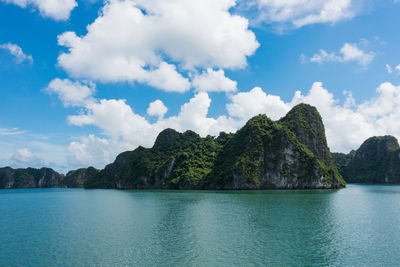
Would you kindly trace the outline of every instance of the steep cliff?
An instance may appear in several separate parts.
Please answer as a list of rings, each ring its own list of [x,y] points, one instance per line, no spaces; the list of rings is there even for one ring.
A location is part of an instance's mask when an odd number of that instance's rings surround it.
[[[63,180],[64,176],[60,174],[49,168],[33,169],[35,168],[19,169],[13,169],[9,167],[5,167],[0,169],[0,188],[4,189],[19,188],[49,188],[60,187],[61,181]]]
[[[202,138],[191,130],[181,134],[171,129],[162,131],[151,149],[140,147],[133,151],[124,152],[117,157],[115,161],[97,174],[87,180],[85,187],[90,188],[175,188],[198,189],[232,189],[305,188],[338,188],[346,185],[333,163],[326,141],[322,120],[316,109],[308,105],[300,104],[292,109],[284,118],[276,122],[271,120],[264,115],[260,115],[253,118],[241,129],[235,134],[228,134],[222,133],[216,138],[210,136]]]
[[[334,158],[339,170],[346,181],[352,183],[385,183],[389,184],[394,183],[400,183],[400,148],[397,139],[392,136],[382,136],[380,137],[371,137],[364,142],[357,151],[346,154],[334,154]]]
[[[52,169],[48,168],[34,169],[36,168],[16,169],[8,167],[0,168],[0,189],[39,188],[66,188],[83,187],[87,179],[96,175],[99,171],[92,167],[71,171],[64,175],[57,172]]]

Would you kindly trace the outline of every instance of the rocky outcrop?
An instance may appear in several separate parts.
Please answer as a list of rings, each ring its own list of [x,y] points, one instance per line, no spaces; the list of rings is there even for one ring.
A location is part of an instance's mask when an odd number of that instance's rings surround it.
[[[66,175],[61,182],[61,185],[65,187],[72,188],[77,188],[84,187],[84,184],[92,177],[93,177],[98,174],[99,170],[94,168],[95,167],[90,167],[86,168],[82,168],[75,170],[69,171]]]
[[[326,140],[325,129],[323,124],[322,119],[319,113],[315,107],[305,104],[299,104],[292,109],[288,114],[279,121],[283,124],[296,135],[297,139],[303,144],[321,161],[326,165],[329,166],[333,163],[330,151]]]
[[[35,168],[19,169],[13,169],[9,167],[5,167],[0,169],[0,188],[4,189],[19,188],[52,188],[59,187],[65,175],[60,174],[49,168],[33,169]]]
[[[39,188],[65,188],[84,187],[84,183],[91,177],[95,176],[98,172],[98,170],[92,167],[71,171],[64,175],[57,172],[52,169],[48,168],[34,169],[36,168],[14,169],[10,167],[6,167],[4,168],[0,168],[0,189]]]
[[[246,125],[235,134],[228,134],[222,133],[216,138],[210,136],[203,138],[191,131],[179,133],[171,129],[164,130],[158,137],[153,147],[149,149],[140,147],[133,151],[124,152],[117,157],[115,161],[97,174],[87,180],[85,187],[90,188],[119,188],[123,189],[146,188],[218,189],[262,189],[337,188],[344,187],[345,183],[333,163],[326,141],[322,120],[317,110],[309,105],[301,104],[292,109],[287,115],[279,121],[274,122],[264,115],[257,116],[248,121]]]
[[[334,157],[335,163],[345,180],[350,183],[382,183],[387,184],[400,183],[400,148],[397,139],[392,136],[381,136],[379,137],[372,137],[368,139],[361,145],[359,149],[348,154],[334,153]]]

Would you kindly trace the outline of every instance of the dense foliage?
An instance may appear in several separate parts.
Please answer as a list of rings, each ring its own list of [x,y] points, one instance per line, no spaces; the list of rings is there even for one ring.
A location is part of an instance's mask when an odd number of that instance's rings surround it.
[[[64,176],[60,174],[49,168],[45,168],[37,169],[33,168],[21,169],[13,169],[9,167],[5,167],[0,169],[0,188],[30,188],[53,187],[58,187],[64,177]]]
[[[400,183],[400,148],[397,139],[392,136],[382,136],[378,137],[371,137],[364,142],[357,151],[352,151],[348,154],[335,153],[333,154],[335,162],[340,172],[347,182],[356,183]]]
[[[315,107],[303,103],[297,105],[284,117],[279,121],[295,134],[299,141],[315,154],[315,156],[325,164],[329,166],[332,162],[330,152],[327,144],[324,125],[323,124],[322,119],[319,113]]]
[[[50,169],[17,169],[5,168],[0,170],[0,188],[69,187],[137,189],[164,188],[203,189],[242,189],[293,188],[333,188],[344,187],[345,183],[334,164],[326,142],[324,127],[318,111],[310,105],[300,104],[293,108],[285,117],[278,121],[273,121],[265,115],[258,115],[251,119],[235,134],[220,133],[218,137],[208,136],[204,138],[192,131],[180,133],[172,129],[166,129],[159,134],[152,148],[139,147],[134,150],[121,153],[112,164],[107,165],[102,171],[92,167],[70,171],[65,176]]]
[[[241,129],[235,134],[221,133],[217,138],[209,136],[202,138],[197,134],[191,131],[179,133],[172,129],[166,129],[160,133],[152,148],[146,148],[140,147],[133,151],[128,151],[120,154],[113,163],[88,180],[85,185],[88,188],[178,188],[243,189],[270,188],[316,188],[341,187],[346,185],[331,160],[330,152],[326,144],[324,129],[321,118],[316,109],[308,105],[302,104],[297,106],[284,118],[280,121],[274,122],[264,115],[260,115],[253,118]]]
[[[355,150],[351,150],[348,154],[340,153],[334,152],[336,153],[332,153],[332,157],[335,164],[340,174],[345,178],[343,175],[346,167],[347,167],[350,162],[354,157],[356,153],[356,151]]]
[[[48,168],[34,169],[36,168],[16,169],[8,167],[0,168],[0,189],[8,188],[52,188],[75,187],[83,187],[88,177],[93,177],[99,172],[95,168],[91,167],[68,172],[67,175],[60,174],[52,169]]]
[[[125,187],[134,188],[181,188],[199,186],[203,178],[210,172],[217,154],[221,149],[223,144],[229,139],[231,135],[223,133],[220,137],[216,138],[209,136],[202,138],[197,134],[192,131],[187,131],[183,134],[179,133],[172,129],[167,129],[160,133],[153,148],[149,149],[140,147],[133,151],[124,152],[118,156],[114,163],[109,165],[97,176],[86,184],[87,187],[119,187],[117,181]]]

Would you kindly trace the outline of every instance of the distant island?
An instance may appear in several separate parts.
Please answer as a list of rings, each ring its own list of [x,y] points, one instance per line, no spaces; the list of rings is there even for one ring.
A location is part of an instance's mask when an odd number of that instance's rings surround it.
[[[372,137],[366,140],[356,151],[354,150],[347,154],[339,153],[332,153],[334,161],[339,171],[345,180],[350,183],[367,183],[390,184],[400,184],[400,147],[396,138],[392,136],[386,135],[388,136]]]
[[[64,175],[60,174],[49,168],[35,169],[13,169],[9,167],[0,169],[0,188],[80,187],[91,188],[146,189],[275,189],[323,189],[345,187],[345,182],[335,166],[326,141],[324,126],[321,117],[316,108],[306,104],[298,104],[286,116],[274,122],[265,115],[259,115],[252,118],[236,133],[222,133],[217,137],[208,136],[204,138],[192,131],[180,133],[172,129],[166,129],[159,134],[152,148],[139,147],[134,150],[121,153],[112,164],[107,165],[102,171],[92,167],[71,171]]]

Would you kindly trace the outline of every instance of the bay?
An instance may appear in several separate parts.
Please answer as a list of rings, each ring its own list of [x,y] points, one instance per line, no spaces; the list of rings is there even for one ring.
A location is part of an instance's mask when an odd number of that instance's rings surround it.
[[[0,266],[398,266],[400,262],[400,186],[350,185],[342,190],[247,191],[157,191],[149,190],[135,191],[67,189],[38,189],[0,190]]]

